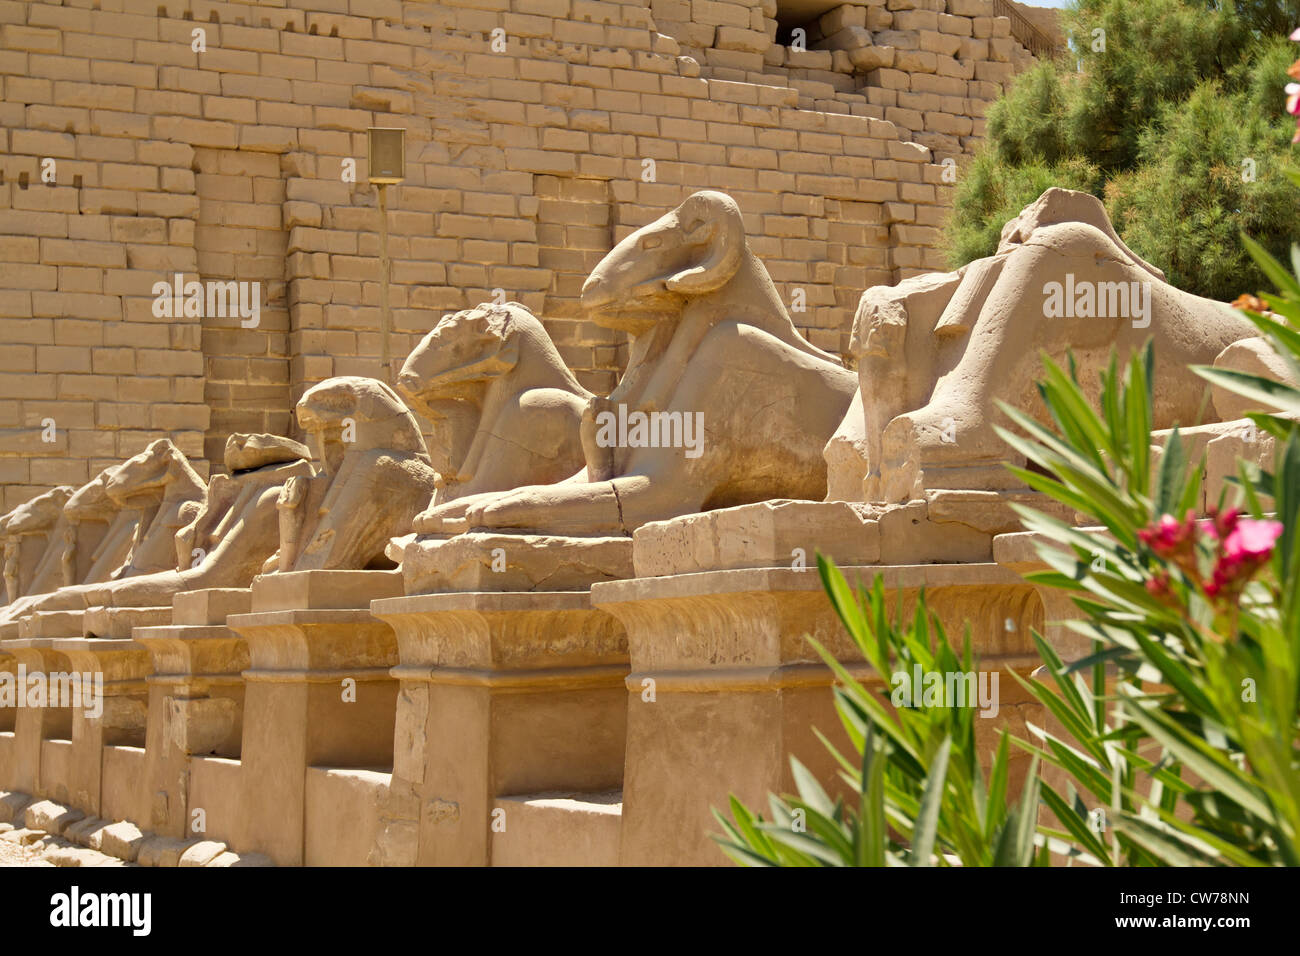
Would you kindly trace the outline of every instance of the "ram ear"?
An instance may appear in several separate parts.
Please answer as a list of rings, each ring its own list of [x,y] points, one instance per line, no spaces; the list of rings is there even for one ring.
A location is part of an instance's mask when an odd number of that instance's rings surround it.
[[[707,219],[684,237],[683,244],[689,246],[704,245],[705,253],[702,261],[669,277],[664,286],[670,291],[693,295],[699,295],[717,290],[727,283],[738,270],[745,244],[742,225],[738,216],[723,215]]]

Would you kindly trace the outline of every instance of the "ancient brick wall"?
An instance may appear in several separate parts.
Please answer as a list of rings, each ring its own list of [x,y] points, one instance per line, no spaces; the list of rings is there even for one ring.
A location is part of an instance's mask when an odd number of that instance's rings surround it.
[[[504,294],[542,315],[568,364],[596,391],[611,388],[627,356],[622,338],[583,320],[576,303],[584,276],[614,242],[701,188],[725,189],[741,203],[752,244],[788,302],[806,302],[792,317],[814,343],[841,350],[861,291],[942,265],[937,231],[952,196],[942,161],[970,151],[981,133],[982,109],[1027,57],[985,0],[892,0],[838,5],[661,0],[243,0],[0,0],[0,484],[4,511],[56,483],[79,484],[163,434],[219,469],[221,448],[232,431],[292,431],[291,405],[310,384],[337,374],[380,374],[379,212],[365,169],[367,127],[405,127],[407,181],[389,190],[392,352],[398,361],[443,313]],[[158,315],[154,286],[180,273],[184,281],[257,283],[262,309],[257,327],[243,327],[239,315]],[[780,32],[803,15],[808,50],[790,50]]]

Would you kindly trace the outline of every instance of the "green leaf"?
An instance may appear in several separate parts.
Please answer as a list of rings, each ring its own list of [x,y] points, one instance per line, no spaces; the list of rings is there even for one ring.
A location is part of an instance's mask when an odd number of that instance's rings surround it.
[[[913,834],[913,843],[909,860],[914,866],[927,867],[931,865],[930,859],[933,852],[940,812],[945,790],[949,757],[952,743],[951,738],[945,737],[930,764],[929,773],[921,799],[919,812]]]

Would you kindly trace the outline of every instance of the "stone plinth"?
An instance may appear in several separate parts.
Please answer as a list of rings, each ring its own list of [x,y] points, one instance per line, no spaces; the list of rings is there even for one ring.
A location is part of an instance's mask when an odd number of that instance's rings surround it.
[[[1080,659],[1091,653],[1091,640],[1067,626],[1068,621],[1083,618],[1083,613],[1074,603],[1071,592],[1059,588],[1032,585],[1044,607],[1044,621],[1040,631],[1064,662]],[[1020,531],[998,535],[994,540],[994,556],[997,563],[1020,576],[1033,572],[1050,570],[1050,566],[1039,556],[1038,547],[1051,541],[1037,532]],[[1083,533],[1108,534],[1102,527],[1077,529]]]
[[[594,582],[624,579],[633,576],[633,543],[630,537],[585,537],[477,532],[470,532],[452,537],[418,537],[406,546],[402,565],[406,594],[459,593],[463,592],[586,591]]]
[[[862,503],[780,500],[716,510],[643,525],[633,535],[636,576],[644,577],[757,567],[791,567],[799,563],[814,567],[819,550],[838,563],[862,565],[880,561],[881,545],[879,524]]]
[[[84,625],[85,610],[62,610],[47,612],[37,612],[16,621],[20,637],[28,639],[51,638],[73,638],[85,636]]]
[[[42,741],[49,739],[71,740],[73,718],[71,708],[34,707],[21,700],[14,715],[9,767],[10,779],[1,782],[7,789],[40,796],[40,770]],[[6,652],[13,657],[15,672],[70,672],[72,668],[66,654],[54,649],[50,640],[15,639],[0,641],[0,652]],[[16,631],[17,622],[6,626]]]
[[[645,577],[750,568],[815,568],[818,552],[840,565],[870,565],[895,566],[925,563],[989,562],[994,535],[1021,526],[1010,502],[1033,505],[1065,519],[1072,515],[1039,494],[971,491],[939,491],[907,503],[888,505],[835,501],[775,500],[700,513],[642,525],[633,535],[633,553],[636,576]]]
[[[264,852],[280,865],[301,865],[304,853],[304,801],[306,770],[310,766],[391,769],[397,682],[388,672],[398,662],[396,641],[391,626],[369,614],[369,601],[402,593],[400,571],[309,571],[262,576],[253,580],[251,613],[231,615],[225,623],[247,642],[250,664],[245,672],[240,818],[228,841],[235,850]]]
[[[136,627],[135,640],[149,651],[153,672],[149,678],[148,729],[146,745],[146,774],[150,811],[149,828],[160,835],[177,838],[190,836],[190,756],[210,754],[237,759],[240,755],[244,693],[243,671],[250,666],[247,644],[240,635],[223,624],[227,616],[251,611],[251,589],[213,589],[178,593],[173,600],[173,622],[170,626]]]
[[[15,744],[14,726],[19,709],[16,701],[0,701],[0,789],[10,789],[13,775]],[[0,644],[0,681],[14,681],[18,662],[16,658]]]
[[[0,700],[0,733],[13,731],[15,717],[18,709],[15,700],[12,704]],[[5,650],[3,643],[0,643],[0,675],[15,675],[18,661],[9,651]],[[3,772],[3,767],[0,767],[0,785],[5,779]],[[8,680],[12,678],[7,676],[2,679]]]
[[[130,639],[135,627],[162,626],[171,622],[172,606],[135,608],[101,607],[88,608],[85,612],[83,624],[83,634],[88,637],[115,639]]]
[[[718,831],[709,807],[725,809],[731,792],[753,807],[765,807],[768,792],[794,792],[788,757],[797,756],[833,793],[837,786],[833,761],[813,731],[814,725],[844,752],[850,748],[832,704],[833,677],[804,638],[810,635],[864,677],[866,667],[825,596],[817,571],[782,568],[717,571],[601,584],[592,588],[592,603],[626,625],[632,669],[628,679],[627,750],[624,776],[621,863],[635,865],[706,865],[726,862],[707,834]],[[1030,628],[1041,625],[1042,608],[1032,589],[1011,572],[992,564],[845,567],[848,582],[868,585],[875,574],[883,574],[892,609],[901,593],[903,615],[912,613],[918,591],[924,586],[929,604],[958,642],[963,622],[970,619],[980,669],[1029,671],[1036,660],[1031,653]],[[1024,721],[1024,697],[1009,675],[1001,675],[998,718],[980,722],[991,754],[999,725]]]
[[[560,789],[591,792],[619,787],[623,772],[626,710],[624,682],[628,667],[626,636],[619,621],[592,608],[585,592],[545,593],[471,593],[411,596],[374,602],[372,613],[393,625],[398,637],[400,666],[393,671],[402,681],[388,821],[377,849],[380,863],[427,865],[488,865],[492,859],[493,828],[510,827],[509,814],[492,814],[496,797]]]
[[[145,741],[147,705],[147,678],[150,668],[149,653],[140,644],[128,639],[69,638],[51,640],[51,648],[65,656],[73,671],[102,678],[102,700],[97,708],[88,709],[86,705],[71,708],[71,752],[64,801],[89,815],[98,816],[101,808],[103,751],[104,746],[142,746]],[[46,783],[56,800],[61,798],[58,789]]]

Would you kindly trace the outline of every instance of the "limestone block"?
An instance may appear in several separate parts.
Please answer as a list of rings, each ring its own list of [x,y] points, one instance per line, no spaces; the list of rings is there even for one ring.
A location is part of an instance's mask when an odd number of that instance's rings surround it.
[[[494,835],[491,861],[493,866],[617,866],[619,862],[619,843],[622,803],[621,791],[600,793],[574,793],[556,792],[496,798],[493,811],[500,810],[508,822],[505,832]]]
[[[99,831],[111,822],[92,815],[72,824],[65,829],[63,835],[65,839],[81,846],[90,847],[90,839],[93,833]]]
[[[82,637],[85,633],[84,611],[51,611],[34,613],[18,621],[21,636],[25,639]]]
[[[840,564],[871,564],[879,560],[880,546],[877,524],[866,517],[863,509],[843,502],[772,501],[645,524],[634,534],[634,562],[637,578],[715,570],[794,566],[815,569],[818,551]]]
[[[129,640],[134,627],[162,626],[170,623],[172,610],[170,605],[165,607],[146,607],[130,608],[108,607],[94,607],[86,609],[83,619],[83,632],[86,636],[118,640]]]
[[[193,844],[183,852],[179,859],[178,866],[183,867],[198,867],[209,866],[219,856],[227,851],[226,845],[220,842],[204,840]]]
[[[935,53],[919,50],[900,50],[896,53],[894,65],[896,69],[909,73],[932,73],[936,72],[938,60]]]
[[[60,835],[71,825],[82,819],[85,815],[82,811],[70,808],[49,800],[40,800],[28,806],[24,812],[24,823],[28,829],[39,830],[55,835]]]
[[[140,845],[136,861],[140,866],[161,867],[176,867],[184,853],[202,841],[196,840],[185,840],[154,835],[146,837]]]
[[[16,828],[0,834],[0,840],[17,844],[23,846],[32,846],[46,840],[48,835],[44,830],[24,828]]]
[[[818,23],[822,35],[826,37],[832,36],[841,29],[852,27],[866,28],[867,7],[846,3],[831,10],[820,17]]]
[[[895,47],[884,45],[873,45],[858,48],[849,51],[850,61],[855,69],[861,72],[868,72],[882,68],[893,68],[896,52]]]
[[[816,44],[816,49],[836,51],[849,51],[872,45],[873,41],[872,34],[862,26],[847,26],[827,36]]]
[[[922,31],[920,35],[920,44],[919,48],[923,51],[928,51],[946,57],[954,57],[960,49],[961,42],[958,37],[940,32]]]
[[[891,30],[887,31],[878,31],[873,34],[873,42],[877,45],[891,46],[899,50],[915,50],[920,49],[920,37],[918,33],[899,30]]]
[[[884,509],[878,516],[880,544],[880,561],[885,564],[897,565],[988,561],[991,557],[992,535],[958,522],[937,522],[930,517],[928,501],[919,499]]]
[[[212,588],[178,593],[173,598],[171,623],[175,625],[209,626],[223,624],[230,614],[248,613],[251,609],[251,590],[247,588],[231,589]]]
[[[0,822],[8,823],[24,820],[24,811],[32,801],[31,797],[27,794],[15,792],[0,793]]]
[[[91,835],[89,839],[89,847],[127,862],[134,862],[145,839],[145,835],[135,824],[128,821],[120,821],[109,825]]]
[[[273,860],[263,854],[257,853],[236,853],[227,851],[218,855],[205,865],[211,867],[267,867],[274,866]]]
[[[874,5],[867,8],[866,28],[873,32],[890,28],[893,24],[893,13],[882,5]]]
[[[402,575],[400,571],[311,571],[262,575],[254,580],[251,600],[253,612],[307,609],[351,609],[368,607],[371,600],[402,594]]]
[[[772,43],[765,32],[726,26],[719,26],[716,34],[715,45],[718,49],[727,50],[736,50],[760,54],[766,51]]]
[[[183,753],[200,755],[213,753],[229,738],[239,717],[240,708],[237,701],[226,697],[211,697],[195,699],[167,698],[166,726],[169,737],[168,742]]]
[[[627,537],[599,537],[583,538],[542,535],[518,535],[472,532],[445,539],[421,539],[407,549],[403,569],[406,594],[444,593],[456,591],[556,591],[585,590],[595,581],[622,579],[633,575],[633,541]]]
[[[939,17],[939,28],[942,33],[963,37],[971,37],[973,30],[973,24],[970,17],[941,13]]]
[[[47,843],[41,854],[42,859],[55,866],[64,867],[85,867],[122,866],[122,861],[87,848],[56,840]]]

